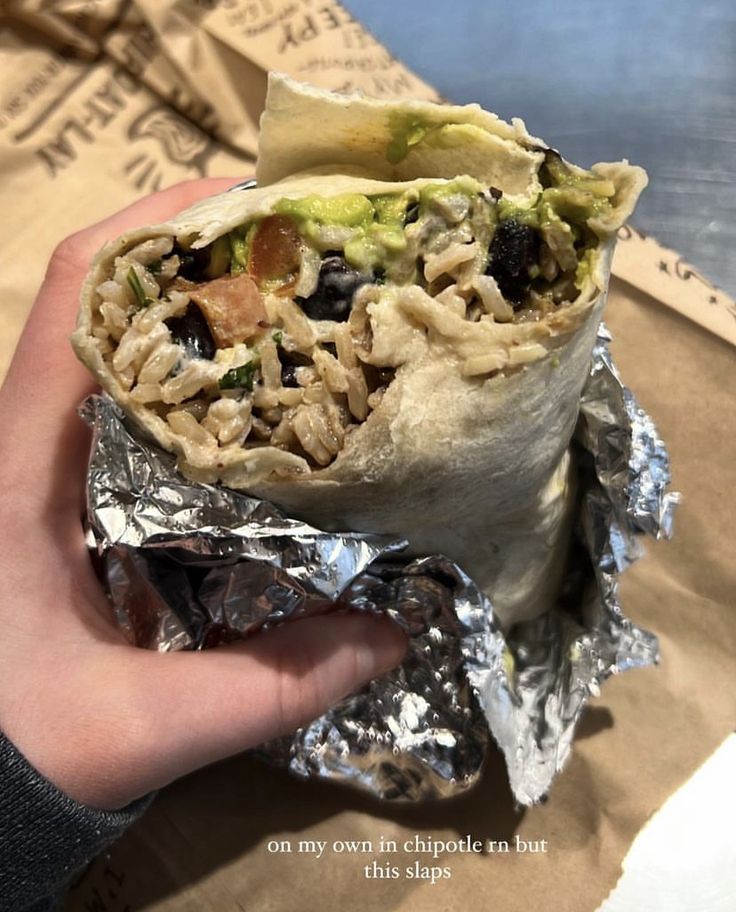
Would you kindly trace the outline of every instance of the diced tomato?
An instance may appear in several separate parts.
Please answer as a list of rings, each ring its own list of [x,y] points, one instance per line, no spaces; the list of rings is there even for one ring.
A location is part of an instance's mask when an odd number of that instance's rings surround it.
[[[225,276],[203,284],[198,285],[188,291],[190,297],[201,309],[206,319],[217,348],[227,348],[251,338],[268,325],[268,316],[260,293],[254,280],[248,274],[240,274],[236,276]]]
[[[282,278],[286,279],[299,270],[300,264],[300,239],[294,223],[289,217],[281,215],[273,215],[265,218],[260,224],[253,238],[248,267],[248,271],[259,284],[265,280]]]

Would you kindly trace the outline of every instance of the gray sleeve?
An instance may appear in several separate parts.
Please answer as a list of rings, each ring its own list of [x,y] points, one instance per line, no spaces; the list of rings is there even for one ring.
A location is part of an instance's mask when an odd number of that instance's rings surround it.
[[[107,812],[86,807],[75,802],[42,776],[0,731],[0,912],[51,912],[59,907],[67,884],[77,871],[102,851],[145,811],[154,796],[147,796],[118,811]]]

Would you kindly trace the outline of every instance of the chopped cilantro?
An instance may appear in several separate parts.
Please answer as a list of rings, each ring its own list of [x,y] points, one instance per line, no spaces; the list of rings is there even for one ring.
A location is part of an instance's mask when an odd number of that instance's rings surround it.
[[[272,333],[272,339],[276,345],[281,345],[283,338],[283,333],[280,329]]]
[[[127,274],[127,281],[133,292],[137,301],[139,309],[147,306],[152,303],[152,299],[147,297],[144,290],[139,277],[134,267],[130,267]]]
[[[231,369],[220,379],[219,384],[220,389],[234,389],[241,388],[252,392],[254,375],[257,367],[257,362],[253,360],[239,367]]]

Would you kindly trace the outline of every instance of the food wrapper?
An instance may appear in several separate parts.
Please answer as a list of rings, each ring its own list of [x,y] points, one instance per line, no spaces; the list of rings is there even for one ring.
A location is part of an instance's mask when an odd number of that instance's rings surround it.
[[[609,355],[607,330],[601,326],[588,381],[584,389],[575,443],[583,487],[573,553],[560,604],[542,617],[515,625],[506,636],[495,620],[492,603],[457,564],[439,554],[402,562],[403,541],[352,532],[328,533],[287,517],[272,504],[223,487],[190,483],[176,472],[173,458],[144,439],[107,396],[91,396],[82,409],[94,431],[87,487],[89,543],[101,559],[115,616],[133,644],[162,651],[208,648],[246,636],[264,627],[336,608],[384,613],[408,632],[411,644],[404,663],[287,739],[266,746],[262,751],[300,776],[337,779],[367,790],[380,798],[413,800],[454,796],[477,782],[491,735],[504,753],[514,797],[523,805],[542,800],[569,754],[575,726],[587,699],[610,674],[658,661],[657,638],[628,621],[617,602],[618,574],[640,555],[639,535],[669,537],[677,495],[667,490],[670,479],[667,451],[652,422],[622,383]]]

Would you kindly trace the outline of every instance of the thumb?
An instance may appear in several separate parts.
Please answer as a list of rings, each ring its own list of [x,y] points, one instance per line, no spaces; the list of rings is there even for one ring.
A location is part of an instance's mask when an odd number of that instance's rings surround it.
[[[124,764],[118,764],[111,781],[99,781],[103,794],[86,802],[102,807],[118,807],[195,769],[291,731],[321,715],[338,700],[401,662],[408,641],[402,631],[389,620],[365,615],[333,614],[291,622],[260,633],[245,642],[207,651],[160,654],[134,650],[127,654],[136,660],[131,670],[138,696],[129,704],[137,709],[128,727],[130,742]]]

